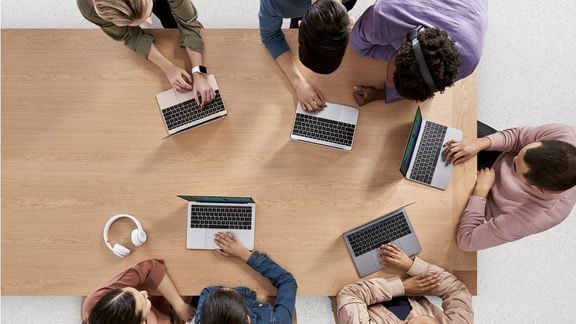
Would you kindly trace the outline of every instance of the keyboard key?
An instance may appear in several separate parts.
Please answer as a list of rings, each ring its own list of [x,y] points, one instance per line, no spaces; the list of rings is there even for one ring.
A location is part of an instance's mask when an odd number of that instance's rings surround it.
[[[355,255],[357,257],[377,248],[382,245],[394,241],[411,233],[409,226],[402,212],[379,220],[360,230],[348,235],[348,239]]]
[[[215,90],[216,95],[213,101],[201,108],[199,107],[194,99],[181,103],[163,110],[162,111],[168,129],[171,130],[182,126],[225,110],[219,90]]]
[[[355,129],[355,125],[335,121],[314,116],[297,113],[292,134],[314,139],[346,146],[351,146],[353,139]]]
[[[190,228],[224,229],[240,229],[247,230],[251,229],[252,221],[252,207],[248,206],[244,207],[226,206],[201,206],[195,205],[190,208],[191,217]],[[222,214],[227,216],[221,216]]]

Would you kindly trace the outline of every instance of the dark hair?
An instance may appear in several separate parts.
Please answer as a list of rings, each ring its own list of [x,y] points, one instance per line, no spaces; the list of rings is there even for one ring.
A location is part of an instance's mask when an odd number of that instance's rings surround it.
[[[553,191],[564,191],[576,186],[576,147],[566,142],[554,140],[541,141],[542,145],[526,150],[524,160],[530,169],[524,176],[531,184],[543,189]]]
[[[350,31],[349,25],[350,21],[346,8],[340,2],[333,0],[319,0],[310,6],[302,20],[300,25],[299,36],[299,57],[304,66],[317,73],[325,74],[329,74],[335,71],[341,63],[348,43]]]
[[[433,80],[437,88],[441,92],[453,84],[457,75],[460,64],[460,57],[455,45],[454,41],[449,38],[447,32],[432,28],[425,28],[423,31],[419,32],[417,37],[421,47],[424,57]],[[424,101],[433,97],[434,93],[426,84],[419,69],[417,60],[407,34],[407,39],[398,50],[395,60],[396,69],[393,76],[394,81],[394,85],[398,94],[407,99],[419,101]]]
[[[142,321],[142,310],[136,311],[136,301],[133,294],[121,289],[114,289],[105,295],[98,301],[90,312],[87,324],[140,324]]]
[[[202,307],[201,316],[200,320],[201,324],[219,324],[223,323],[232,324],[243,324],[247,323],[247,317],[248,313],[246,305],[239,293],[234,290],[228,289],[218,289],[210,294],[206,299]]]

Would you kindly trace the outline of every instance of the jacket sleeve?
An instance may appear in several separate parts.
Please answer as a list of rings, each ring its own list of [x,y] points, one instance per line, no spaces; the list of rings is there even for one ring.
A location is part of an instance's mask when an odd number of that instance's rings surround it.
[[[491,146],[489,150],[505,152],[517,152],[527,145],[538,141],[547,140],[561,140],[576,145],[576,129],[571,126],[560,124],[547,124],[536,127],[529,126],[513,128],[502,131],[489,135],[488,137],[491,141]]]
[[[247,263],[249,265],[265,277],[270,280],[272,284],[276,287],[277,293],[273,312],[278,323],[291,323],[294,314],[297,289],[297,284],[295,278],[289,273],[269,258],[266,254],[254,250]]]
[[[282,16],[278,14],[269,0],[260,0],[259,21],[259,26],[261,39],[264,44],[274,59],[275,59],[282,54],[290,50],[283,33],[281,29],[283,20]]]
[[[420,258],[416,257],[412,266],[408,272],[409,276],[415,276],[426,273],[434,273],[439,275],[441,281],[439,286],[431,292],[432,294],[441,298],[443,311],[434,306],[434,318],[443,324],[469,324],[473,323],[473,314],[471,294],[465,285],[452,274],[440,267],[428,263]]]
[[[368,324],[370,320],[368,309],[370,305],[390,300],[394,297],[404,295],[404,287],[401,280],[398,278],[385,279],[387,278],[374,278],[360,281],[347,285],[341,290],[337,296],[337,315],[338,323],[353,324]],[[397,318],[391,318],[384,323],[397,323]]]
[[[549,217],[550,214],[555,215],[559,213],[558,210],[565,207],[562,203],[557,203],[548,210],[544,210],[538,215],[534,215],[533,205],[524,206],[520,206],[515,209],[513,213],[503,213],[496,216],[485,222],[485,212],[486,198],[475,196],[471,196],[461,218],[457,234],[457,244],[460,249],[464,251],[475,251],[492,247],[508,242],[514,241],[527,236],[544,231],[556,225],[561,222],[567,217],[569,213],[565,213],[564,217]],[[530,216],[549,219],[548,221],[535,223],[531,221],[532,217],[519,217],[521,216]]]
[[[201,26],[197,19],[197,11],[191,0],[169,0],[170,9],[178,26],[180,33],[180,47],[189,48],[197,52],[202,53],[204,49],[204,46],[200,31],[201,30]]]
[[[166,274],[166,269],[163,260],[150,259],[150,260],[143,261],[117,275],[104,285],[87,296],[83,306],[83,312],[85,319],[87,319],[91,310],[100,299],[111,291],[116,289],[120,289],[128,287],[132,287],[138,289],[156,289]]]

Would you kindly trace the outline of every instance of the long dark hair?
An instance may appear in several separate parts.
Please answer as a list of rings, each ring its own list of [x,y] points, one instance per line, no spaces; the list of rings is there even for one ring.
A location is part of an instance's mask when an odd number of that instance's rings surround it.
[[[103,296],[95,305],[91,311],[87,322],[84,321],[85,324],[140,324],[142,321],[142,310],[136,311],[136,301],[134,295],[121,289],[115,289]]]
[[[218,324],[222,323],[233,324],[247,324],[247,317],[248,313],[246,305],[239,293],[230,289],[218,289],[210,294],[202,307],[201,318],[200,317],[201,324]]]

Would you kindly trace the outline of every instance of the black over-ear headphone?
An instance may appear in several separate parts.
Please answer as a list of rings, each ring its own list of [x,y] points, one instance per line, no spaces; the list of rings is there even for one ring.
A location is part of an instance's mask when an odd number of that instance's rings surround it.
[[[434,82],[426,62],[420,45],[417,37],[419,32],[426,28],[419,24],[417,27],[410,31],[408,35],[408,39],[410,42],[416,58],[418,64],[419,70],[424,81],[431,91],[434,92],[438,91],[438,90]]]

